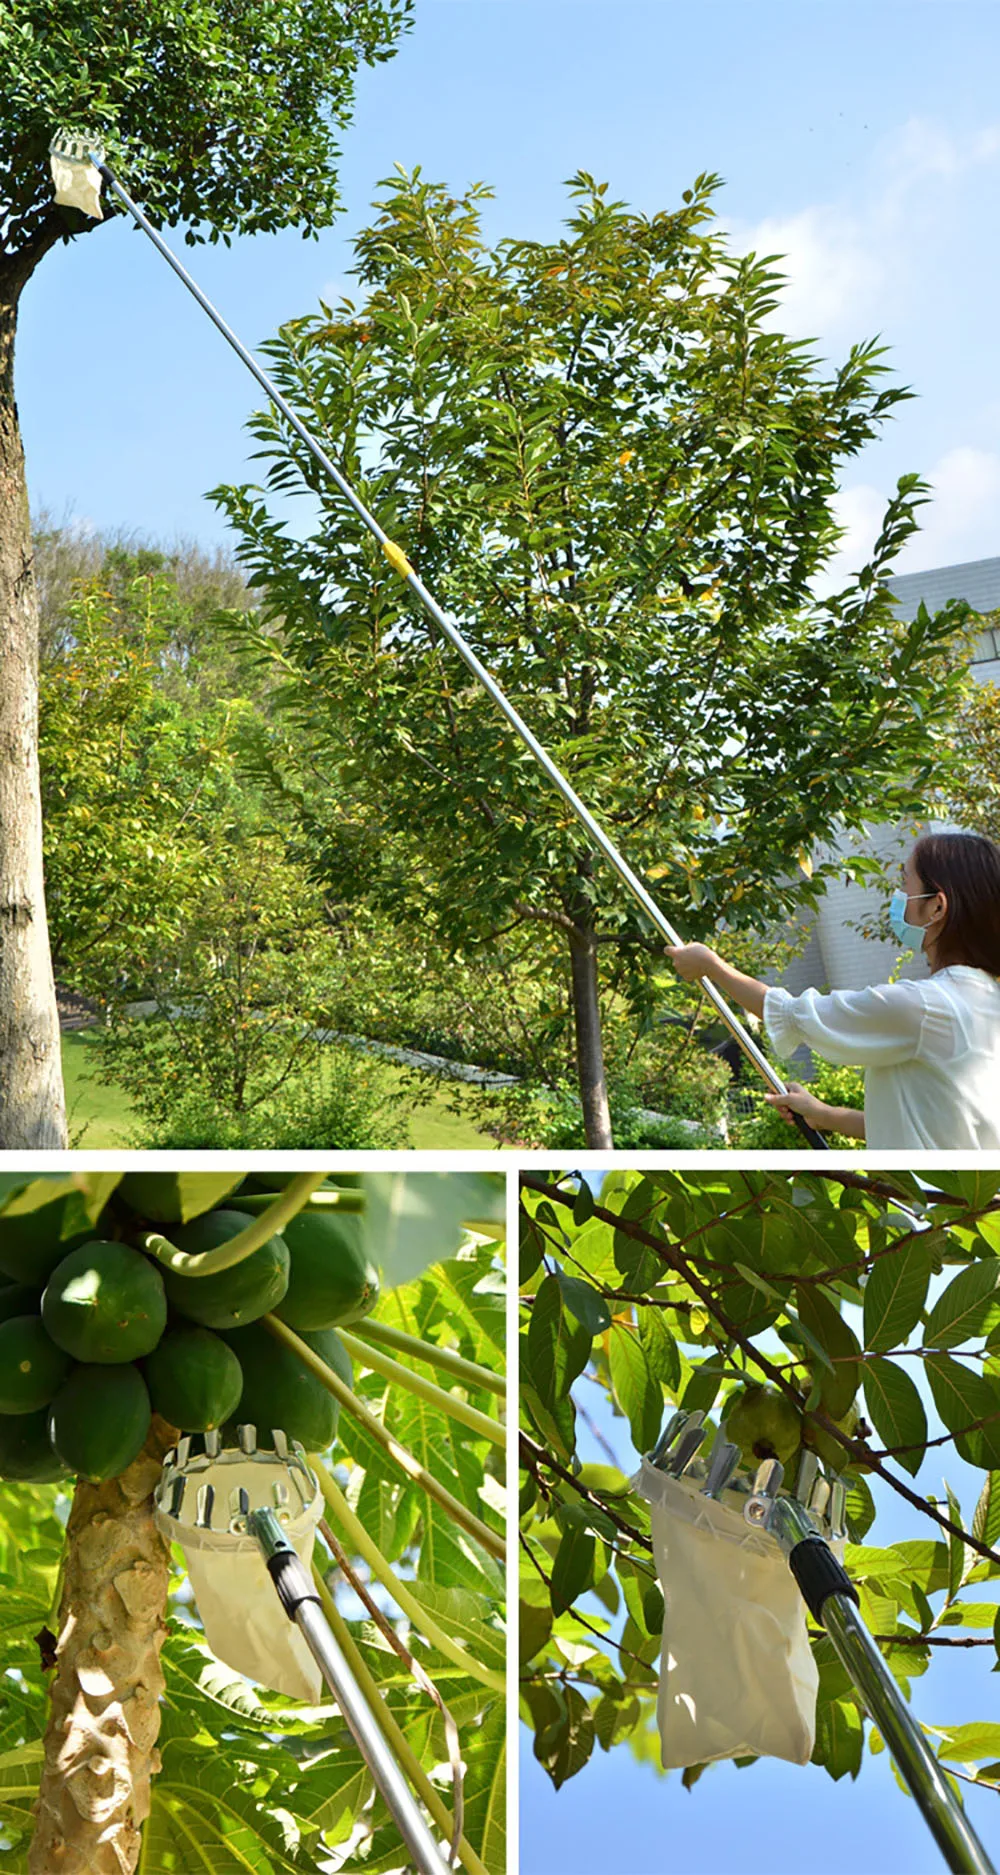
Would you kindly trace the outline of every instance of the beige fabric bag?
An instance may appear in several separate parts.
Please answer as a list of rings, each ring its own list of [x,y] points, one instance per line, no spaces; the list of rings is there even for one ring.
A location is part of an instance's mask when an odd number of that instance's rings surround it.
[[[779,1544],[770,1534],[749,1527],[736,1504],[708,1499],[692,1481],[667,1475],[644,1459],[634,1487],[650,1502],[655,1559],[665,1603],[661,1667],[657,1709],[664,1769],[678,1768],[733,1756],[772,1756],[801,1765],[809,1761],[813,1749],[818,1675],[807,1636],[805,1604]]]

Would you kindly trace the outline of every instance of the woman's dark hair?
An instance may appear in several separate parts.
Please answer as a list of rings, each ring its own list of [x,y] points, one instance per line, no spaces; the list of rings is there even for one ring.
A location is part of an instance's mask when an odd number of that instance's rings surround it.
[[[912,853],[913,865],[926,891],[946,893],[948,906],[945,922],[937,942],[937,958],[944,964],[967,964],[1000,978],[1000,847],[984,836],[964,833],[930,833],[917,840]]]

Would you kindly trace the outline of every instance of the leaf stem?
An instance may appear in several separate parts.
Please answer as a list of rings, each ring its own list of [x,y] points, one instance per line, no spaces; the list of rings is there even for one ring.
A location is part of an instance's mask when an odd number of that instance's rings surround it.
[[[352,1332],[361,1339],[373,1341],[436,1367],[471,1386],[489,1390],[504,1399],[506,1393],[506,1378],[456,1353],[450,1349],[430,1343],[382,1321],[366,1320],[353,1325]]]
[[[456,1396],[388,1356],[344,1328],[340,1328],[337,1332],[351,1356],[391,1382],[401,1385],[501,1449],[506,1449],[506,1430],[500,1422],[481,1412]]]
[[[236,1266],[251,1255],[284,1227],[301,1210],[326,1173],[318,1172],[298,1175],[280,1196],[269,1204],[267,1209],[228,1241],[208,1250],[192,1253],[183,1251],[158,1232],[139,1233],[137,1241],[142,1249],[176,1273],[192,1277],[209,1275]]]
[[[354,1676],[357,1680],[379,1726],[429,1813],[448,1842],[452,1839],[453,1818],[432,1785],[401,1729],[390,1712],[314,1560],[312,1566],[313,1576],[326,1618]],[[463,1835],[459,1842],[459,1856],[469,1875],[488,1875],[487,1868]]]
[[[264,1324],[277,1339],[290,1348],[350,1414],[359,1421],[398,1467],[444,1508],[460,1526],[500,1562],[506,1562],[506,1548],[504,1540],[447,1490],[387,1428],[358,1397],[288,1325],[269,1313],[262,1318]]]
[[[325,1500],[335,1521],[340,1525],[354,1550],[361,1556],[410,1621],[438,1651],[471,1677],[501,1694],[505,1695],[505,1679],[503,1673],[485,1667],[473,1658],[440,1627],[418,1599],[396,1575],[353,1511],[323,1461],[313,1454],[309,1460],[318,1477]]]
[[[363,1213],[366,1208],[366,1195],[362,1189],[346,1188],[342,1190],[315,1190],[308,1199],[305,1208],[312,1210],[333,1210],[345,1213]],[[253,1215],[266,1211],[279,1194],[273,1193],[251,1193],[230,1199],[231,1208]]]

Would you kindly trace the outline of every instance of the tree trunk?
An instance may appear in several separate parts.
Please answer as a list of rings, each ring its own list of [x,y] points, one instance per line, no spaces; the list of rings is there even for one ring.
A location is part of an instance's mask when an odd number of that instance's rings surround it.
[[[27,490],[14,389],[14,344],[20,279],[14,287],[0,275],[0,1149],[63,1148],[67,1142],[61,1066],[59,1025],[45,914],[37,737],[38,707],[37,653],[38,625]]]
[[[35,1830],[28,1863],[30,1875],[132,1875],[139,1857],[142,1825],[150,1810],[150,1779],[160,1767],[157,1750],[163,1677],[158,1656],[166,1632],[165,1613],[170,1570],[168,1545],[154,1527],[151,1495],[160,1472],[163,1455],[177,1435],[156,1418],[144,1450],[120,1477],[101,1484],[78,1483],[68,1526],[57,1656]]]
[[[586,1146],[591,1149],[613,1149],[613,1138],[605,1075],[598,984],[597,950],[589,920],[585,914],[574,919],[574,932],[570,941],[570,950],[578,1083],[584,1115]]]

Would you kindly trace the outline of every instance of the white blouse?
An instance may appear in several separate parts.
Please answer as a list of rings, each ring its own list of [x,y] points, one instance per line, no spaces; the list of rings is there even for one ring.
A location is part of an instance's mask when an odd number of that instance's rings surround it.
[[[781,988],[766,989],[763,1020],[774,1050],[786,1059],[803,1042],[829,1062],[860,1067],[865,1070],[866,1145],[876,1148],[994,1148],[1000,1146],[1000,981],[976,967],[955,965],[942,969],[926,980],[884,984],[862,990],[821,994],[812,988],[795,997]]]

